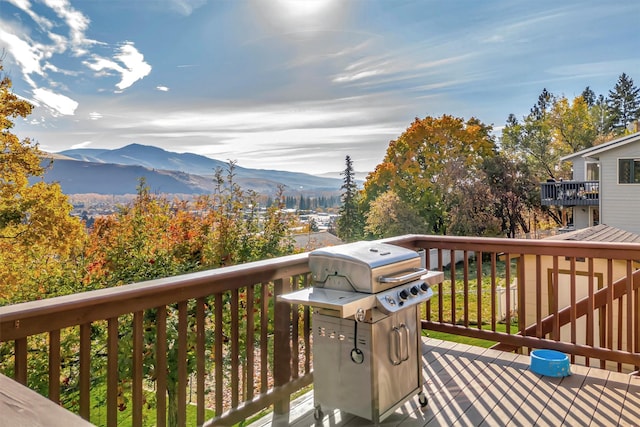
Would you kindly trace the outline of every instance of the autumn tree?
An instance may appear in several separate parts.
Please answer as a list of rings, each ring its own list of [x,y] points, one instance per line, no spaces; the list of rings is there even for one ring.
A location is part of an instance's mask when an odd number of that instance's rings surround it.
[[[596,140],[598,134],[598,130],[589,111],[589,103],[581,96],[577,97],[571,102],[564,96],[559,98],[554,102],[549,115],[549,121],[554,131],[554,138],[557,146],[559,155],[563,155],[573,153],[592,146]]]
[[[402,201],[398,195],[389,190],[376,198],[372,203],[366,217],[366,222],[365,231],[375,238],[385,238],[397,236],[405,234],[424,234],[428,228],[426,221],[417,213],[413,207],[408,205]]]
[[[45,170],[42,164],[47,156],[39,150],[38,145],[27,139],[21,140],[11,132],[14,118],[24,118],[31,114],[33,105],[11,93],[12,81],[2,72],[3,68],[0,61],[0,143],[2,147],[0,151],[0,305],[42,298],[56,294],[74,292],[74,283],[66,275],[70,272],[64,268],[79,253],[84,235],[81,221],[70,216],[72,207],[58,185],[44,182],[43,178]]]
[[[459,198],[458,203],[453,203],[448,213],[448,233],[453,235],[466,236],[483,236],[488,237],[503,236],[501,225],[501,219],[496,216],[495,205],[495,197],[489,185],[483,180],[474,180],[476,181],[463,182],[457,189],[455,196]]]
[[[493,157],[485,159],[483,163],[483,169],[486,184],[490,194],[487,198],[494,219],[499,221],[499,231],[501,235],[514,239],[520,233],[526,234],[530,232],[530,220],[540,208],[539,195],[539,183],[531,173],[526,163],[519,162],[507,156],[502,152]],[[488,224],[492,222],[487,219]]]
[[[355,172],[353,168],[353,162],[348,154],[345,159],[345,169],[341,174],[343,177],[343,183],[341,187],[342,193],[342,204],[339,210],[340,217],[337,221],[337,227],[338,235],[343,241],[350,242],[362,238],[363,234],[363,217],[359,209],[359,193],[355,177]]]
[[[473,118],[466,120],[447,115],[438,118],[430,117],[415,120],[396,140],[390,142],[384,159],[368,177],[364,189],[364,202],[369,211],[377,198],[390,191],[398,197],[401,202],[418,215],[427,226],[423,231],[429,233],[447,233],[447,217],[452,201],[449,196],[452,189],[460,183],[451,179],[450,171],[459,167],[465,170],[463,180],[477,172],[483,159],[495,155],[495,145],[491,132],[492,128]]]
[[[528,164],[534,174],[539,180],[559,178],[562,173],[559,167],[559,159],[562,153],[566,152],[554,137],[555,132],[552,124],[549,119],[555,97],[544,88],[537,102],[531,109],[530,113],[520,122],[514,115],[510,114],[502,133],[501,148],[512,157]]]
[[[33,105],[11,93],[12,82],[2,71],[2,63],[0,59],[0,167],[0,305],[12,304],[77,292],[84,289],[81,279],[83,268],[81,254],[85,234],[81,222],[76,218],[70,216],[72,206],[57,184],[46,183],[43,178],[48,160],[37,144],[28,139],[21,140],[11,132],[16,118],[26,118],[32,111]],[[27,338],[28,386],[44,395],[48,394],[48,360],[47,342],[44,334]],[[12,376],[14,349],[13,343],[0,343],[0,372]],[[76,352],[77,339],[67,330],[62,330],[60,336],[60,358],[69,357]]]

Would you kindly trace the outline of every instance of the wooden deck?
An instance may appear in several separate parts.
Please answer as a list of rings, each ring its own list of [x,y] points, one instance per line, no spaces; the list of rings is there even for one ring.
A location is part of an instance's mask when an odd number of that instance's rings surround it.
[[[0,374],[0,427],[91,427],[91,424],[34,391]]]
[[[640,426],[640,377],[575,365],[571,366],[572,375],[564,378],[543,377],[529,370],[529,357],[433,339],[424,338],[424,352],[426,391],[430,403],[423,410],[415,398],[405,404],[380,425],[387,426],[504,426],[509,425],[566,426]],[[323,422],[316,424],[313,417],[313,391],[293,401],[289,415],[275,418],[269,414],[249,427],[283,426],[368,426],[371,422],[337,410],[325,414]]]

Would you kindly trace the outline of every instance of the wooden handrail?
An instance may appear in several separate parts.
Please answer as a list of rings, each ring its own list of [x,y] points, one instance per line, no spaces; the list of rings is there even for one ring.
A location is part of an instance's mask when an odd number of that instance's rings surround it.
[[[307,253],[289,256],[182,275],[82,293],[0,307],[0,341],[9,341],[49,331],[105,319],[190,299],[197,298],[258,283],[263,283],[308,272]]]
[[[500,348],[508,350],[519,348],[549,348],[600,360],[602,365],[605,361],[617,362],[619,370],[623,368],[622,364],[632,365],[629,369],[637,371],[640,366],[640,313],[637,309],[640,299],[636,278],[632,287],[625,278],[616,281],[613,298],[607,292],[595,291],[592,296],[581,300],[578,307],[581,315],[590,315],[594,309],[607,307],[615,301],[621,301],[622,295],[628,294],[623,309],[629,314],[623,318],[620,310],[615,319],[607,318],[606,346],[574,344],[543,338],[568,319],[573,325],[571,309],[554,311],[550,306],[551,314],[542,318],[542,281],[541,260],[548,256],[554,263],[553,271],[557,271],[559,259],[582,258],[591,264],[595,258],[622,261],[627,265],[626,277],[638,277],[632,266],[640,261],[640,244],[632,243],[554,240],[500,239],[495,238],[447,237],[408,235],[386,241],[410,248],[419,248],[438,251],[438,268],[442,268],[442,254],[449,252],[476,252],[480,257],[502,255],[523,261],[525,254],[535,260],[535,268],[527,273],[527,279],[534,280],[537,298],[535,312],[526,312],[537,317],[533,324],[524,324],[526,299],[521,287],[525,282],[525,265],[519,262],[518,293],[518,316],[519,322],[518,333],[508,332],[512,325],[507,325],[508,333],[497,331],[492,312],[491,319],[482,319],[478,304],[478,318],[475,327],[457,325],[456,315],[450,307],[443,311],[443,292],[447,291],[441,284],[438,288],[438,298],[429,302],[425,311],[431,315],[421,323],[425,329],[499,342]],[[492,284],[492,291],[489,295],[490,300],[482,300],[483,304],[493,304],[497,297]],[[463,310],[465,320],[473,309],[466,300]],[[593,328],[587,331],[587,339],[593,341]],[[450,281],[454,283],[456,274],[452,268]],[[613,333],[618,341],[617,348],[613,347]],[[430,308],[434,303],[438,305],[437,314]],[[621,340],[627,341],[623,349],[620,345]],[[493,284],[495,271],[491,271],[491,280]],[[478,283],[481,279],[481,273],[478,268]],[[483,298],[478,287],[478,299]],[[453,283],[449,290],[456,292]],[[573,321],[580,316],[573,314]],[[609,317],[613,311],[612,307],[608,312]],[[490,327],[485,329],[482,324],[486,324]]]
[[[563,326],[571,323],[571,305],[559,310],[557,314],[551,314],[542,319],[542,337],[551,333],[556,317],[559,319],[559,325]],[[593,293],[594,309],[604,308],[608,303],[608,299],[609,287],[605,287]],[[626,295],[627,295],[627,278],[626,276],[614,282],[613,287],[613,300],[617,300]],[[575,303],[575,317],[579,318],[587,314],[589,310],[589,296],[582,298]],[[502,343],[498,343],[491,348],[503,351],[514,351],[519,347]],[[632,288],[634,291],[640,289],[640,270],[633,272],[632,279],[633,283]],[[534,324],[527,327],[523,333],[518,332],[518,334],[526,336],[536,336],[536,331],[537,325]]]

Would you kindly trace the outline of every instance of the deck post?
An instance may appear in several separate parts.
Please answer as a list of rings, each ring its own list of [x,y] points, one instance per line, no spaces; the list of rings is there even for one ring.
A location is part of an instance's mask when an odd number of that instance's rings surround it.
[[[274,325],[275,329],[274,334],[274,385],[276,388],[284,385],[288,383],[291,376],[291,343],[290,338],[291,316],[291,305],[287,302],[276,301],[274,309]],[[280,415],[288,414],[290,409],[290,399],[288,395],[274,403],[274,415]],[[283,280],[279,279],[274,282],[274,296],[279,295],[287,291]]]

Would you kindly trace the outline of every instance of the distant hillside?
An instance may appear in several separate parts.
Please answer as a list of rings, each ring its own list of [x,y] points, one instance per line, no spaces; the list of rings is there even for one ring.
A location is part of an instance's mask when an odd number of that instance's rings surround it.
[[[106,149],[74,149],[62,151],[58,153],[79,160],[96,163],[105,163],[142,166],[153,169],[171,170],[200,175],[213,175],[216,168],[226,166],[225,162],[190,153],[173,153],[157,147],[137,144],[131,144],[124,147],[112,150]]]
[[[214,186],[212,177],[217,167],[225,168],[228,163],[198,155],[173,153],[155,147],[134,144],[115,150],[105,150],[89,149],[69,150],[52,154],[53,166],[45,173],[45,181],[50,182],[59,182],[65,194],[134,194],[140,178],[144,177],[148,186],[153,192],[172,194],[200,194],[213,192]],[[279,185],[284,185],[288,192],[304,193],[309,192],[338,192],[342,183],[340,179],[324,178],[306,174],[282,171],[249,169],[236,167],[236,181],[243,189],[252,190],[264,195],[270,195],[276,192]]]
[[[204,176],[212,176],[217,168],[225,168],[228,163],[222,161],[199,155],[188,153],[173,153],[157,147],[136,144],[132,144],[121,148],[112,150],[100,149],[79,149],[67,150],[57,153],[71,158],[94,163],[108,163],[120,165],[135,165],[157,170],[177,171],[189,174]],[[252,169],[236,166],[235,172],[238,179],[249,180],[259,187],[263,185],[269,186],[281,184],[293,189],[334,191],[339,190],[342,184],[342,180],[338,178],[329,178],[300,173],[272,170]],[[260,180],[265,182],[260,184]]]

